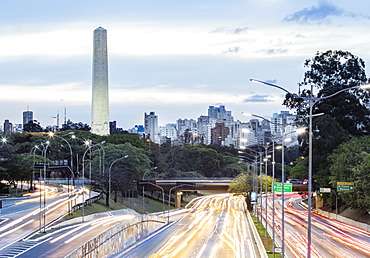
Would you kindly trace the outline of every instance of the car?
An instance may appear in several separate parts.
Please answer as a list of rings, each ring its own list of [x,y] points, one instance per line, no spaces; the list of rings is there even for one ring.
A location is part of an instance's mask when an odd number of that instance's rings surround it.
[[[308,184],[308,179],[304,179],[302,183],[303,184]]]
[[[285,182],[287,183],[298,184],[302,184],[303,181],[300,179],[289,179]]]

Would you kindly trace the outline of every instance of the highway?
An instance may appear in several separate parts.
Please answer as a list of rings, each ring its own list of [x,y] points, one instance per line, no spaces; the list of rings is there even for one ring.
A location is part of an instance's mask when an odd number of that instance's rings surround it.
[[[80,202],[82,189],[80,187],[79,192],[69,192],[64,188],[58,188],[45,186],[47,187],[41,189],[41,194],[39,192],[20,198],[12,205],[1,209],[0,222],[0,256],[4,257],[2,253],[3,249],[19,240],[36,231],[43,232],[46,228],[44,226],[68,212],[70,204],[73,203]],[[44,196],[46,201],[45,202],[46,206],[44,208]],[[88,195],[85,192],[85,199]],[[41,196],[41,203],[40,200],[40,194]]]
[[[341,257],[345,258],[352,257],[361,258],[370,257],[370,232],[346,224],[318,214],[314,212],[312,214],[312,249],[311,256],[321,258]],[[301,197],[295,193],[287,193],[285,196],[285,243],[289,257],[306,257],[307,249],[307,210],[300,205]],[[281,201],[279,196],[275,201],[275,229],[278,235],[281,236]],[[268,196],[268,223],[272,228],[272,196]],[[265,210],[263,210],[263,218],[265,218]],[[263,201],[263,206],[266,204]]]
[[[148,257],[219,257],[260,257],[256,252],[256,247],[250,230],[248,226],[245,213],[246,209],[245,201],[243,197],[234,197],[226,194],[203,197],[195,200],[182,211],[184,213],[178,217],[171,215],[171,221],[176,220],[175,222],[158,233],[128,251],[111,256],[114,257],[139,257],[143,258]]]
[[[39,235],[22,243],[24,247],[24,252],[16,256],[21,258],[36,257],[40,258],[57,257],[64,257],[83,244],[87,242],[111,227],[123,221],[133,218],[136,214],[130,213],[120,215],[114,216],[108,216],[95,219],[91,221],[86,221],[82,223],[76,223],[58,228],[59,227],[54,227],[53,231],[43,236]],[[22,248],[22,245],[14,247],[17,248]]]

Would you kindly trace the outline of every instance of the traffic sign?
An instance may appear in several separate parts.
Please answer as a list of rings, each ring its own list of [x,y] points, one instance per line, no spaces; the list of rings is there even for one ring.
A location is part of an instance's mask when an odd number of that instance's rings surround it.
[[[320,193],[330,193],[331,192],[331,188],[320,188]]]
[[[337,182],[337,191],[346,191],[344,192],[354,191],[354,183],[352,182]]]
[[[273,188],[274,192],[282,192],[282,187],[283,183],[276,182],[274,183],[273,184]],[[289,193],[287,192],[291,193],[292,191],[292,183],[284,183],[284,192]]]

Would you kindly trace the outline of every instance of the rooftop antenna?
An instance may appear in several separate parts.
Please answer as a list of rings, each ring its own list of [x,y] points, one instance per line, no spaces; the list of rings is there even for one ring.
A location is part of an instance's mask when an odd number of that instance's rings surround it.
[[[57,130],[59,130],[59,109],[57,112]]]
[[[64,124],[67,124],[67,111],[65,106],[65,109],[64,114],[65,112],[64,117]]]
[[[55,116],[50,117],[54,119],[53,122],[53,132],[56,132],[56,121],[57,117]]]

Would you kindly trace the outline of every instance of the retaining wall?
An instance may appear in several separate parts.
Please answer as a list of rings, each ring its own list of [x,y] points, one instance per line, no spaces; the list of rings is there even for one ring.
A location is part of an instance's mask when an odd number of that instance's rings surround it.
[[[370,225],[365,223],[359,222],[345,217],[340,215],[337,215],[334,213],[327,212],[319,209],[320,210],[316,210],[316,212],[322,215],[332,218],[336,220],[359,228],[370,232]]]

